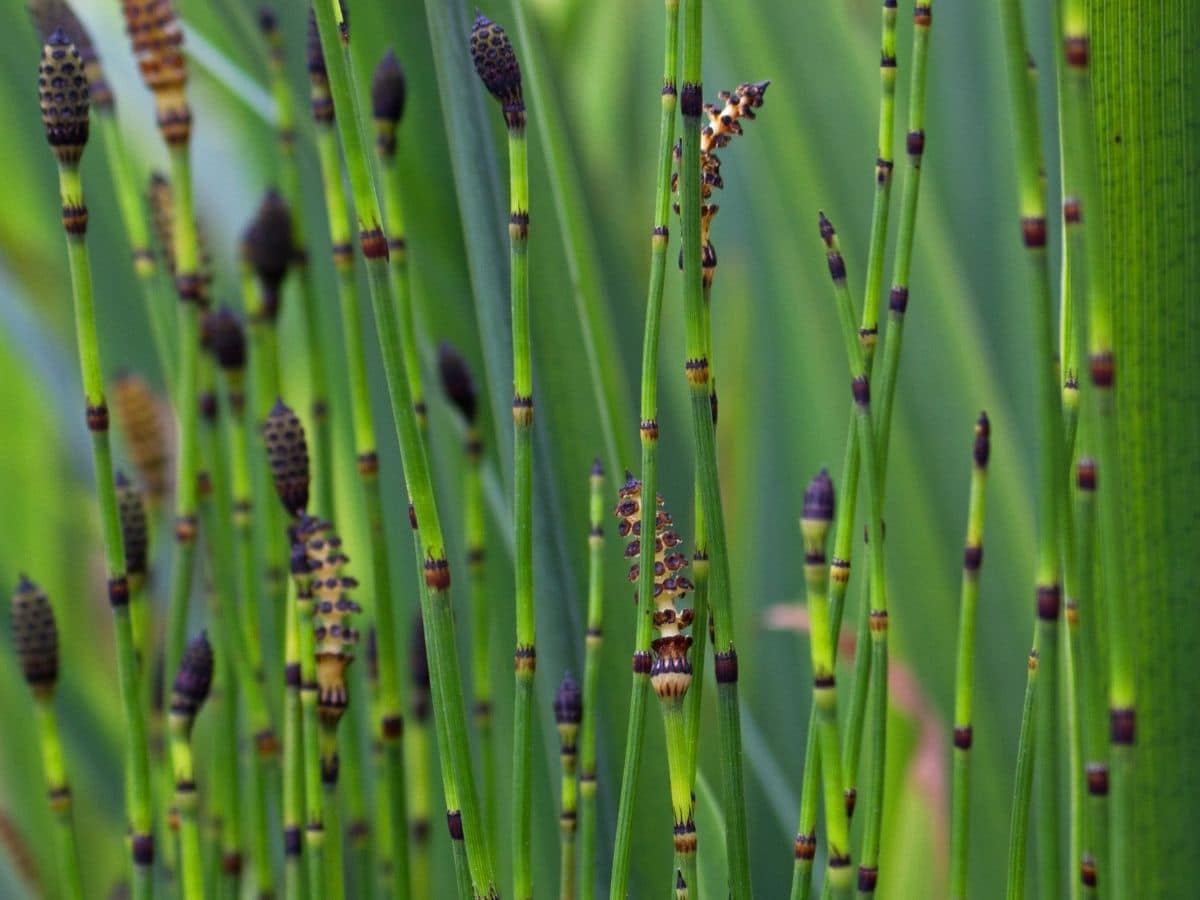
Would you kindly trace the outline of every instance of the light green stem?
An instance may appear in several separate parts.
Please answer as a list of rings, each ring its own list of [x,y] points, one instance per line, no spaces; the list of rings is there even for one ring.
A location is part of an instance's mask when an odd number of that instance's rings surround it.
[[[596,833],[597,823],[596,796],[597,792],[596,755],[600,670],[600,651],[603,638],[604,604],[603,528],[604,504],[604,476],[600,465],[595,465],[590,476],[588,597],[583,694],[583,715],[579,738],[580,768],[579,792],[580,900],[593,900],[596,888]]]
[[[1034,710],[1039,698],[1036,691],[1039,665],[1038,652],[1036,646],[1028,658],[1028,674],[1022,710],[1010,829],[1006,900],[1022,900],[1025,894],[1026,864],[1029,824],[1029,810],[1032,791],[1036,724]]]
[[[52,695],[35,697],[34,709],[39,733],[45,783],[55,824],[54,837],[56,858],[58,866],[58,885],[63,897],[72,900],[83,900],[84,892],[72,811],[72,798]]]
[[[191,719],[171,714],[171,751],[173,774],[175,785],[175,804],[178,810],[180,821],[179,829],[181,874],[181,895],[184,900],[205,900],[203,862],[198,817],[198,801],[190,741]]]

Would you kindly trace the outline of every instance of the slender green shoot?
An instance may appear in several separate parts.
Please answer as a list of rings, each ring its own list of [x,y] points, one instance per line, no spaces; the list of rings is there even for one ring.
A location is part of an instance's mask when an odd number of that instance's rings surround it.
[[[600,677],[600,651],[603,638],[604,604],[604,531],[602,521],[604,502],[604,471],[598,456],[593,463],[590,476],[588,596],[583,693],[583,714],[579,739],[580,770],[579,779],[579,895],[582,900],[593,900],[596,889],[597,772],[596,753],[598,718],[596,710]]]
[[[196,715],[208,696],[212,681],[214,661],[212,649],[203,632],[186,646],[173,687],[170,712],[171,754],[176,806],[180,815],[181,871],[181,895],[184,900],[205,900],[203,863],[198,818],[199,806],[191,743],[191,733]]]
[[[576,887],[576,839],[578,820],[578,789],[577,784],[578,740],[583,713],[581,689],[568,672],[560,684],[555,696],[553,708],[560,744],[561,781],[560,798],[560,863],[559,900],[574,900]]]
[[[1025,894],[1026,868],[1029,825],[1029,813],[1033,782],[1035,739],[1037,724],[1034,713],[1039,698],[1036,691],[1039,665],[1039,654],[1036,647],[1029,653],[1027,680],[1022,710],[1010,830],[1006,900],[1022,900]]]

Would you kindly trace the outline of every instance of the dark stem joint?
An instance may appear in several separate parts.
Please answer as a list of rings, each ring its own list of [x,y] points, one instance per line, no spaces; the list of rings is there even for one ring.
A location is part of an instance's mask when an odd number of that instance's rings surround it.
[[[89,431],[98,433],[107,431],[109,427],[109,415],[107,406],[103,401],[95,405],[87,405],[85,412],[86,423]]]
[[[387,260],[389,255],[387,240],[381,228],[377,227],[361,229],[359,236],[364,257],[369,260]]]
[[[492,714],[492,703],[488,700],[477,700],[473,706],[473,714],[478,721],[486,721],[490,719]]]
[[[1115,708],[1110,710],[1111,740],[1114,745],[1132,746],[1135,742],[1135,710],[1131,708]]]
[[[914,157],[919,157],[923,155],[925,140],[925,133],[923,129],[915,129],[908,132],[906,136],[906,150],[909,156]]]
[[[467,552],[467,562],[469,566],[474,567],[480,566],[484,563],[486,556],[486,549],[482,546],[477,545],[469,548]]]
[[[699,118],[702,111],[702,85],[694,82],[683,82],[680,100],[681,115],[685,118]]]
[[[1084,854],[1081,859],[1080,864],[1080,881],[1085,887],[1094,888],[1097,884],[1097,869],[1094,857],[1089,854]]]
[[[359,474],[364,476],[377,474],[379,468],[378,457],[376,451],[366,451],[357,455],[357,467]]]
[[[814,687],[817,689],[831,689],[835,687],[835,676],[832,674],[819,674],[814,677]]]
[[[381,720],[381,731],[382,735],[385,740],[397,740],[401,738],[403,734],[403,720],[401,715],[398,714],[384,715]]]
[[[388,238],[389,250],[401,254],[405,252],[407,247],[406,237],[399,235],[394,235]]]
[[[896,285],[891,288],[889,296],[889,309],[898,315],[904,315],[907,310],[909,295],[908,286]]]
[[[202,276],[195,272],[185,272],[177,274],[175,281],[176,290],[181,300],[185,302],[193,302],[203,306],[204,284]]]
[[[804,561],[806,565],[816,565],[825,566],[827,558],[825,553],[822,549],[805,553]]]
[[[640,423],[640,433],[644,440],[654,441],[658,440],[659,434],[659,427],[656,419],[643,419]]]
[[[174,536],[177,542],[182,543],[190,542],[195,539],[197,531],[197,524],[195,516],[189,515],[176,517],[174,528]]]
[[[798,833],[794,839],[794,855],[796,860],[811,861],[815,858],[816,846],[816,838],[815,833],[802,834]]]
[[[852,380],[852,393],[855,403],[860,407],[868,407],[870,404],[870,386],[868,377],[865,375],[857,375]]]
[[[983,557],[983,547],[980,545],[966,545],[964,552],[964,569],[969,572],[976,572],[981,568]]]
[[[845,854],[831,854],[828,860],[828,864],[831,869],[837,869],[849,867],[851,864],[851,859],[849,855]]]
[[[843,282],[846,278],[846,268],[844,259],[840,251],[834,250],[830,250],[827,254],[827,258],[828,268],[832,279],[836,282]]]
[[[955,748],[963,750],[968,750],[972,747],[973,733],[973,729],[971,725],[965,725],[963,726],[955,726],[953,736],[953,743]]]
[[[1090,356],[1089,363],[1091,377],[1094,386],[1103,389],[1112,389],[1115,378],[1115,360],[1111,351],[1103,351]]]
[[[882,633],[887,631],[889,623],[888,611],[879,609],[872,609],[869,614],[869,631]]]
[[[322,784],[328,786],[332,786],[337,784],[340,770],[340,757],[336,752],[327,756],[322,756],[320,763],[320,772]]]
[[[885,54],[881,54],[880,63],[881,68],[886,69],[892,69],[896,68],[897,62],[896,58],[897,57]]]
[[[601,639],[603,636],[603,629],[598,626],[589,626],[586,631],[586,638]]]
[[[1058,621],[1061,607],[1061,591],[1058,584],[1051,585],[1039,585],[1036,590],[1036,601],[1037,617],[1042,620],[1049,621]]]
[[[1064,38],[1064,52],[1067,64],[1073,68],[1085,68],[1089,65],[1090,49],[1090,40],[1088,35],[1069,35]]]
[[[674,97],[677,93],[677,88],[674,79],[666,79],[664,82],[661,93],[663,96]]]
[[[632,670],[635,675],[647,675],[651,672],[652,660],[651,653],[647,651],[635,651],[632,657]]]
[[[1109,773],[1108,766],[1103,763],[1089,763],[1086,767],[1086,778],[1089,795],[1100,797],[1107,796],[1109,789]]]
[[[301,682],[301,668],[299,662],[292,662],[286,664],[284,668],[284,680],[285,686],[290,688],[299,689]]]
[[[847,818],[852,819],[856,808],[857,796],[857,788],[851,787],[844,790],[844,799]]]
[[[301,833],[299,827],[295,826],[286,826],[284,829],[284,852],[286,856],[295,857],[301,855]]]
[[[451,578],[448,560],[444,557],[436,559],[429,558],[425,560],[424,567],[426,584],[431,590],[439,592],[449,590]]]
[[[77,236],[82,236],[87,233],[88,219],[88,211],[86,205],[81,204],[70,204],[62,206],[62,222],[64,229],[68,235]]]
[[[464,841],[464,835],[461,810],[447,810],[447,822],[450,838],[455,841]]]
[[[918,4],[914,6],[913,22],[915,26],[928,28],[931,24],[932,18],[932,9],[930,5],[926,4]]]
[[[858,889],[860,893],[873,893],[876,887],[878,876],[878,871],[877,867],[871,866],[860,865],[858,871]]]
[[[657,225],[652,228],[652,237],[660,237],[664,239],[669,238],[669,228],[665,225]]]
[[[108,580],[108,593],[110,604],[114,609],[127,606],[130,599],[130,590],[127,577],[122,575]]]
[[[1040,249],[1046,247],[1047,233],[1045,216],[1031,216],[1021,218],[1021,229],[1024,246],[1030,249]]]
[[[516,672],[526,672],[533,673],[536,669],[536,648],[532,645],[518,645],[515,650],[514,655],[514,668]]]
[[[724,652],[719,652],[714,655],[714,664],[717,684],[735,684],[738,680],[738,659],[736,650],[732,649]]]
[[[137,866],[149,867],[153,865],[154,859],[154,839],[151,834],[136,834],[132,836],[131,847],[133,863]]]
[[[1064,223],[1068,225],[1073,225],[1081,223],[1082,219],[1081,207],[1080,202],[1078,197],[1070,196],[1063,199],[1063,211]]]
[[[230,851],[222,854],[221,865],[223,873],[236,876],[241,873],[243,866],[243,855],[237,851]]]

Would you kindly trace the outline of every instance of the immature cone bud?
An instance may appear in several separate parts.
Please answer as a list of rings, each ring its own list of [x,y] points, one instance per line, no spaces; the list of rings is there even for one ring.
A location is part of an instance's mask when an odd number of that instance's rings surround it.
[[[578,726],[582,719],[582,696],[580,687],[568,671],[564,676],[558,688],[554,699],[553,706],[556,724],[560,729],[565,726]]]
[[[48,598],[37,585],[22,574],[11,601],[12,636],[20,667],[27,682],[37,696],[46,696],[53,691],[58,676],[58,639],[56,623]]]
[[[439,346],[438,364],[442,385],[448,398],[458,410],[468,424],[474,424],[477,416],[477,393],[473,378],[464,358],[450,343],[443,341]]]
[[[208,346],[220,367],[227,371],[243,371],[246,364],[246,338],[240,319],[230,308],[222,306],[206,316],[205,324]]]
[[[973,452],[974,463],[981,469],[986,468],[990,455],[990,421],[985,411],[981,412],[975,427],[975,438]]]
[[[309,459],[304,429],[298,416],[278,398],[263,426],[263,431],[269,466],[277,493],[286,511],[293,517],[298,517],[304,512],[308,505],[310,476]]]
[[[406,97],[406,78],[402,67],[393,50],[389,48],[381,59],[374,72],[371,88],[372,109],[377,131],[377,146],[382,155],[389,157],[395,153],[395,132],[404,112]]]
[[[246,261],[253,269],[262,286],[264,295],[264,312],[268,319],[274,319],[278,311],[279,293],[280,287],[295,256],[293,240],[291,211],[281,195],[275,190],[269,190],[264,196],[254,218],[243,234],[243,248]]]
[[[211,686],[214,665],[213,650],[204,631],[188,643],[184,651],[179,670],[174,681],[170,708],[172,715],[179,716],[189,721],[193,720],[208,696]]]
[[[47,139],[60,164],[71,166],[78,164],[88,139],[89,127],[89,89],[80,54],[62,28],[56,28],[47,40],[42,52],[38,82],[41,113]]]
[[[470,46],[473,62],[477,73],[490,93],[501,103],[509,128],[523,127],[525,119],[520,67],[510,41],[504,29],[478,12],[470,36]]]
[[[147,570],[148,550],[148,528],[146,512],[141,493],[138,489],[122,472],[117,472],[115,480],[116,490],[126,563],[127,574],[131,576],[144,576]]]
[[[801,520],[801,527],[807,551],[819,553],[823,551],[829,529],[834,513],[834,487],[827,470],[823,467],[818,474],[811,480],[805,492]]]

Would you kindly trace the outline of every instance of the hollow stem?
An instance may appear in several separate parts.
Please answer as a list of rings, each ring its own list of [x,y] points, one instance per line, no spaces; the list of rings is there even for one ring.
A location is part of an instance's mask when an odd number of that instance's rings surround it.
[[[489,835],[494,839],[498,800],[496,787],[495,748],[493,729],[490,622],[490,601],[487,587],[485,561],[486,557],[481,438],[479,429],[473,422],[468,428],[464,444],[466,467],[464,475],[464,523],[469,582],[474,720],[479,743],[484,816]]]
[[[657,492],[658,389],[659,335],[668,243],[668,217],[670,210],[670,183],[677,100],[676,80],[678,70],[679,0],[665,0],[664,72],[662,81],[659,142],[656,151],[656,189],[651,238],[651,258],[644,331],[640,400],[641,479],[644,497],[655,497]],[[641,764],[649,674],[652,606],[654,543],[645,541],[641,547],[630,703],[610,881],[610,900],[623,900],[627,895],[630,855],[633,838],[634,800],[637,793]]]
[[[282,806],[284,849],[284,889],[286,900],[298,900],[306,896],[303,856],[303,823],[306,805],[305,788],[305,761],[300,690],[301,685],[299,601],[296,595],[299,588],[294,579],[285,610],[284,671],[284,727],[283,760],[284,775]]]
[[[173,712],[171,716],[171,754],[175,793],[175,803],[179,816],[180,861],[181,869],[181,895],[184,900],[205,900],[204,867],[198,818],[199,809],[190,736],[191,720]]]
[[[1033,780],[1035,735],[1037,724],[1033,711],[1039,699],[1036,692],[1039,664],[1039,655],[1036,646],[1028,658],[1028,674],[1022,710],[1010,828],[1006,900],[1022,900],[1025,894],[1026,864],[1029,826],[1029,813]]]
[[[72,809],[72,797],[52,694],[35,697],[34,709],[40,741],[40,746],[47,793],[55,824],[54,835],[55,853],[58,869],[58,886],[64,897],[70,900],[82,900],[84,893]]]
[[[597,457],[590,474],[588,595],[583,694],[583,713],[579,741],[580,768],[579,787],[579,864],[580,880],[579,895],[582,900],[594,900],[596,879],[597,779],[596,754],[598,717],[596,710],[600,677],[600,651],[603,639],[604,603],[604,532],[602,523],[604,511],[604,472]]]
[[[325,852],[326,847],[324,790],[322,785],[321,744],[320,727],[317,708],[318,690],[316,675],[313,596],[311,587],[304,576],[300,576],[301,581],[296,590],[296,614],[298,634],[301,722],[301,736],[303,747],[305,838],[305,845],[309,894],[313,897],[325,897],[330,881]],[[340,872],[331,877],[340,881]]]

